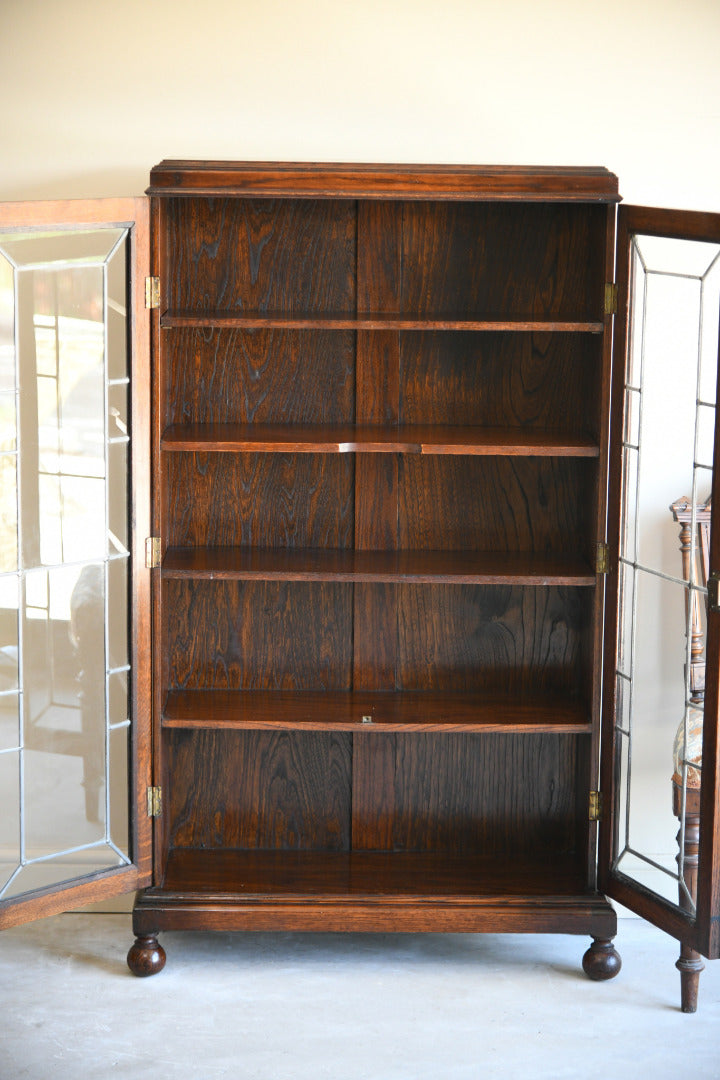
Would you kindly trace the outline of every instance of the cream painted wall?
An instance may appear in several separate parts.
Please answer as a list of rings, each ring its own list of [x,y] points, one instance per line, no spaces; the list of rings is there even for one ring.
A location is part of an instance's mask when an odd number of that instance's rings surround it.
[[[146,187],[148,170],[161,157],[579,164],[604,164],[618,173],[626,200],[720,210],[720,3],[711,0],[397,0],[157,0],[0,0],[2,116],[0,120],[0,199],[136,194]]]
[[[210,5],[181,0],[0,0],[0,95],[0,199],[80,197],[142,193],[151,166],[163,157],[307,160],[556,164],[603,164],[617,172],[626,201],[720,211],[720,2],[713,0],[453,0],[218,0]],[[645,806],[646,821],[652,823],[653,807]]]

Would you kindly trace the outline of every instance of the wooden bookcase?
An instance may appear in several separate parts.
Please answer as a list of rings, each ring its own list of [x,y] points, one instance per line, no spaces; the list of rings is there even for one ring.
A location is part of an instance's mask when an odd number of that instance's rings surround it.
[[[596,889],[594,833],[587,811],[598,768],[603,589],[597,558],[605,542],[611,318],[604,297],[612,272],[616,179],[606,171],[238,165],[163,162],[151,175],[154,272],[161,285],[153,335],[153,516],[162,556],[154,575],[154,769],[163,811],[155,822],[155,884],[137,897],[130,966],[143,975],[163,966],[157,931],[170,928],[567,931],[595,937],[585,967],[599,978],[616,973],[615,914]]]
[[[3,405],[19,433],[4,462],[17,481],[15,504],[39,507],[37,367],[33,312],[59,325],[84,287],[78,251],[104,251],[93,305],[106,460],[102,524],[87,564],[121,560],[129,586],[98,591],[104,651],[96,708],[82,707],[93,748],[105,748],[100,803],[78,782],[53,851],[26,845],[33,787],[21,778],[32,762],[34,663],[21,663],[3,701],[12,733],[3,754],[7,806],[0,927],[138,889],[129,966],[137,975],[155,974],[166,960],[157,935],[167,929],[568,932],[593,937],[582,963],[591,978],[611,978],[620,968],[610,896],[681,941],[682,1009],[695,1010],[701,956],[720,956],[720,529],[711,521],[702,583],[657,559],[642,562],[637,544],[641,444],[669,465],[662,398],[681,383],[696,435],[687,457],[691,486],[720,508],[720,429],[715,425],[720,251],[720,215],[618,205],[618,180],[606,169],[172,162],[154,168],[148,198],[0,205],[0,293],[5,304]],[[650,624],[634,600],[648,580],[670,582],[682,607],[705,611],[701,763],[672,752],[689,721],[688,705],[667,703],[674,731],[657,734],[654,682],[647,740],[630,715],[653,665],[633,667],[635,623]],[[647,749],[667,755],[668,771],[655,796],[682,825],[668,867],[634,844],[629,808]],[[25,633],[27,576],[42,568],[33,516],[19,512],[3,575],[14,600],[0,611],[10,645]],[[643,374],[651,275],[681,283],[663,345],[662,387]],[[87,744],[67,730],[50,775],[65,782],[89,763]],[[34,272],[48,273],[69,305],[33,307]],[[660,439],[642,435],[639,401],[660,407]],[[651,505],[664,516],[679,490],[657,491]],[[66,655],[73,620],[59,617],[55,633]],[[71,411],[57,420],[72,445],[79,433]],[[665,876],[657,889],[644,871],[649,866]],[[89,802],[102,810],[87,832]],[[686,782],[700,765],[701,790]],[[688,332],[678,346],[676,313]],[[695,641],[684,663],[700,663]]]

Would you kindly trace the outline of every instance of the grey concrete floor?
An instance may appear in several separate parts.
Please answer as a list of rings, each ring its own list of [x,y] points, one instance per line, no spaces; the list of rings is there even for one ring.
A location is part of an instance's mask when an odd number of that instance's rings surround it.
[[[116,1078],[167,1080],[452,1080],[486,1078],[635,1080],[640,1077],[704,1080],[720,1077],[720,960],[701,976],[700,1009],[693,1017],[679,1012],[679,978],[674,967],[676,943],[637,919],[621,919],[617,942],[624,966],[618,978],[606,984],[591,984],[579,970],[586,939],[559,936],[202,934],[163,934],[169,962],[162,974],[142,981],[129,974],[124,958],[131,939],[128,915],[70,914],[0,934],[0,1077],[4,1080],[105,1080]]]

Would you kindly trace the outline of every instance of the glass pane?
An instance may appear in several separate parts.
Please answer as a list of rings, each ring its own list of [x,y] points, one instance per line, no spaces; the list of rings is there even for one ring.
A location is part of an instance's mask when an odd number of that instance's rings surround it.
[[[18,569],[17,514],[17,458],[16,454],[0,453],[0,572],[12,571]]]
[[[0,393],[15,390],[15,315],[14,304],[15,300],[14,269],[13,264],[0,250]]]
[[[19,687],[18,662],[19,658],[18,647],[18,575],[0,575],[0,692],[15,690]]]
[[[0,751],[1,768],[0,819],[3,823],[0,893],[5,898],[128,862],[128,733],[127,672],[113,669],[127,664],[128,583],[127,322],[126,312],[127,230],[115,228],[0,236],[0,271],[0,363],[13,373],[1,404],[0,481],[3,499],[0,521],[1,567],[17,571],[0,579]],[[13,452],[16,443],[23,466],[18,475]]]
[[[21,832],[19,815],[20,805],[20,750],[0,754],[0,791],[2,795],[3,811],[0,815],[0,893],[21,865],[20,843]]]
[[[634,305],[626,377],[623,462],[623,534],[621,542],[620,604],[617,712],[619,788],[615,868],[665,898],[693,911],[693,903],[678,866],[678,825],[681,861],[689,818],[697,812],[702,772],[702,705],[704,690],[705,589],[714,434],[720,288],[720,245],[640,236],[633,241],[631,294]]]
[[[0,692],[0,751],[20,748],[20,698],[18,692]],[[0,665],[3,659],[0,654]]]

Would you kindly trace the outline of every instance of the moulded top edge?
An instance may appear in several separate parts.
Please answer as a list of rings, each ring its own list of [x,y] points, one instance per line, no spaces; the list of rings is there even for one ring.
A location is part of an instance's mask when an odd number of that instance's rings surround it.
[[[562,200],[619,202],[617,177],[603,167],[555,167],[456,165],[414,165],[318,163],[163,161],[152,170],[148,195],[232,195],[260,197],[317,197],[340,198],[371,197],[405,199],[492,199],[541,201]]]

